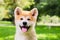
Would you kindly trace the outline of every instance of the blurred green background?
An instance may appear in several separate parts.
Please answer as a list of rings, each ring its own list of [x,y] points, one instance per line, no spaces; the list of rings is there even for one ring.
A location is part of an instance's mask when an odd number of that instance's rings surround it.
[[[37,36],[38,40],[60,40],[60,0],[0,0],[0,40],[14,40],[15,31],[14,18],[14,9],[18,6],[22,8],[24,10],[30,10],[35,7],[36,8],[38,9],[39,14],[38,15],[36,27],[35,29],[36,29]]]

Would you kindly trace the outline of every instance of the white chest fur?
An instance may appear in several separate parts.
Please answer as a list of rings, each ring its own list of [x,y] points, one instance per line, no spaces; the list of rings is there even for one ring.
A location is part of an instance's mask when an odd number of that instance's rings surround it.
[[[18,33],[20,32],[16,33],[15,38],[15,40],[37,40],[36,35],[36,33],[32,31],[33,32],[27,33]]]

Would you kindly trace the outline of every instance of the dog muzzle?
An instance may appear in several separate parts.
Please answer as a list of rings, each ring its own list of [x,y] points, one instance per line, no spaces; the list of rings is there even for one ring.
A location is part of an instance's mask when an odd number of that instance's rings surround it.
[[[20,27],[22,31],[23,32],[27,32],[29,30],[30,26],[20,26]]]

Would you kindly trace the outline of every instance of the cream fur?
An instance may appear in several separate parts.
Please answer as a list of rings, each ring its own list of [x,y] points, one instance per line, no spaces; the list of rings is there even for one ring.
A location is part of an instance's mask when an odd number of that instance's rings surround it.
[[[23,33],[19,27],[20,22],[19,24],[20,21],[19,20],[15,20],[16,29],[15,38],[14,40],[37,40],[35,29],[35,27],[36,21],[31,23],[34,25],[32,25],[28,31],[29,32]],[[36,14],[35,19],[37,19],[38,12],[36,8],[34,10],[36,9],[37,13]],[[15,9],[14,15],[15,14],[17,13],[16,12],[17,8],[20,8],[18,7]],[[14,16],[16,17],[16,15]]]

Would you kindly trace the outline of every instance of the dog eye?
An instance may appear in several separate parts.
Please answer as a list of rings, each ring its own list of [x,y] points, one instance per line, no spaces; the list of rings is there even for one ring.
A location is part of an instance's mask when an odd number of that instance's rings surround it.
[[[26,20],[31,20],[29,18]]]
[[[20,18],[20,20],[23,20],[23,18]]]

